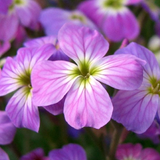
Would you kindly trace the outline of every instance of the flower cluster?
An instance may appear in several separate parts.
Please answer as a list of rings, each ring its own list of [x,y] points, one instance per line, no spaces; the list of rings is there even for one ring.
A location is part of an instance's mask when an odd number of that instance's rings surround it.
[[[160,160],[160,154],[149,146],[142,146],[146,148],[143,150],[141,144],[134,145],[130,143],[126,144],[119,144],[124,142],[128,142],[127,136],[130,137],[130,133],[133,133],[138,143],[138,138],[145,141],[144,138],[150,138],[156,146],[159,141],[160,110],[159,106],[160,102],[160,69],[159,64],[153,52],[147,49],[145,44],[148,44],[149,40],[143,34],[143,22],[147,11],[151,17],[156,26],[159,22],[159,18],[160,8],[156,6],[156,13],[152,9],[148,4],[153,2],[146,2],[142,0],[87,0],[79,3],[73,2],[76,5],[70,10],[62,3],[71,4],[67,1],[57,1],[54,7],[49,3],[36,0],[0,0],[0,57],[2,57],[0,63],[0,145],[7,145],[13,142],[13,145],[9,146],[16,156],[22,160],[33,160],[37,159],[46,160],[74,160],[101,159],[110,160],[114,159],[121,160]],[[4,151],[5,147],[0,147],[0,159],[7,160],[12,156]],[[22,137],[35,133],[34,140],[29,140]],[[76,131],[76,135],[71,134],[67,129]],[[149,43],[150,49],[158,45]],[[21,144],[19,148],[17,139],[21,139]],[[35,143],[36,137],[38,140],[38,147]],[[154,34],[160,35],[156,30]],[[43,140],[38,138],[38,136],[43,137]],[[77,131],[82,128],[84,131]],[[156,50],[156,55],[160,52]],[[18,128],[16,137],[16,128]],[[23,141],[27,142],[22,145]],[[44,155],[48,152],[48,156]],[[44,7],[48,5],[51,7]]]

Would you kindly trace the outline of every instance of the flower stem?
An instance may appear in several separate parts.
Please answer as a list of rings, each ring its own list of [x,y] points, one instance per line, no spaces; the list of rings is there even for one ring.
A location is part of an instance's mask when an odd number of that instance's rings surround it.
[[[123,126],[120,124],[112,120],[111,121],[111,122],[114,128],[114,130],[110,146],[109,152],[107,156],[106,155],[106,160],[115,160],[115,156],[116,150],[120,140],[123,129]]]

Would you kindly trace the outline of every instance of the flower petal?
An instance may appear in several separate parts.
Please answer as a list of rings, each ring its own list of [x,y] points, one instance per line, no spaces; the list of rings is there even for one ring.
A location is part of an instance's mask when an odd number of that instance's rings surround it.
[[[0,96],[6,95],[7,94],[17,89],[23,85],[19,84],[18,79],[18,77],[19,67],[14,59],[10,57],[8,57],[4,65],[3,69],[1,73],[0,84]]]
[[[36,1],[29,0],[24,2],[25,3],[26,3],[24,6],[20,5],[15,5],[15,7],[16,13],[19,19],[21,24],[26,27],[28,27],[32,29],[36,29],[38,21],[38,20],[40,13],[41,9],[39,5]]]
[[[9,117],[13,123],[16,127],[22,127],[30,129],[34,131],[38,132],[40,123],[38,109],[39,108],[34,105],[33,105],[32,101],[32,97],[31,93],[28,92],[29,87],[24,87],[20,89],[12,96],[12,97],[9,101],[6,108],[6,111]]]
[[[116,156],[117,160],[123,160],[128,158],[131,159],[129,158],[138,159],[136,160],[140,159],[141,154],[142,150],[142,146],[140,144],[136,144],[134,145],[130,143],[126,144],[123,144],[119,145],[116,152]],[[143,158],[142,160],[144,160]]]
[[[94,23],[100,27],[102,24],[101,22],[103,21],[103,12],[102,14],[98,6],[97,5],[98,0],[97,2],[94,0],[92,1],[85,1],[81,2],[77,8],[93,21]]]
[[[77,129],[87,126],[99,129],[101,127],[105,125],[110,120],[112,112],[112,104],[110,98],[108,94],[101,84],[97,81],[91,76],[90,75],[89,79],[84,79],[78,78],[67,95],[66,98],[64,106],[64,113],[66,121],[74,128]]]
[[[55,48],[52,44],[46,44],[41,47],[29,48],[23,48],[19,49],[17,55],[16,59],[19,64],[19,65],[23,65],[24,71],[30,69],[31,71],[33,67],[38,61],[47,60],[48,60],[53,53]]]
[[[54,45],[54,49],[52,50],[54,50],[52,56],[48,59],[53,61],[56,60],[64,60],[69,61],[69,59],[66,54],[63,53],[59,47],[58,49],[59,45],[57,41],[57,40],[58,39],[53,36],[45,36],[47,37],[38,38],[25,42],[24,45],[25,46],[29,48],[34,47],[41,47],[45,45],[46,44],[50,44]]]
[[[117,89],[127,90],[131,90],[136,89],[141,85],[143,78],[143,66],[144,62],[136,57],[131,55],[121,54],[122,55],[117,55],[107,56],[97,63],[98,67],[97,67],[99,71],[98,70],[97,74],[93,75],[93,77],[100,81]]]
[[[56,45],[57,38],[54,36],[45,36],[47,37],[36,38],[28,41],[24,43],[24,46],[29,48],[34,47],[40,47],[46,44],[51,44]]]
[[[86,27],[82,27],[68,23],[68,24],[63,25],[63,26],[60,30],[58,36],[59,43],[61,48],[63,52],[79,64],[79,61],[83,62],[86,61],[91,61],[101,59],[106,53],[108,51],[109,45],[108,43],[104,38],[98,31],[94,30],[92,30]]]
[[[143,150],[141,154],[141,159],[144,160],[159,160],[160,158],[160,154],[155,150],[151,148],[147,148]]]
[[[5,145],[11,143],[14,137],[16,132],[16,128],[11,122],[5,111],[0,111],[0,144]]]
[[[8,7],[12,4],[12,0],[4,0],[6,1],[0,0],[0,14],[7,14],[8,12]]]
[[[50,159],[53,160],[63,160],[61,159],[66,160],[87,160],[85,151],[84,150],[82,147],[76,144],[70,144],[63,146],[63,148],[61,149],[57,149],[50,151],[49,156]]]
[[[4,150],[3,151],[1,147],[0,150],[0,159],[3,160],[9,160],[9,158],[5,151]]]
[[[5,42],[0,42],[0,57],[6,52],[10,49],[11,45],[9,41],[3,41]],[[1,45],[1,43],[2,43],[2,44]]]
[[[63,61],[53,61],[55,62],[49,61],[43,61],[35,65],[31,74],[31,78],[33,90],[33,100],[35,105],[40,106],[47,106],[59,102],[65,95],[67,93],[74,82],[76,78],[74,75],[72,75],[73,70],[77,68],[78,67],[74,64],[69,62]]]
[[[34,150],[21,157],[20,160],[37,160],[35,159],[39,160],[38,159],[42,160],[46,160],[44,158],[44,152],[42,148],[38,148]]]
[[[1,14],[0,15],[0,25],[1,23],[0,28],[0,40],[6,41],[10,41],[11,40],[15,37],[18,26],[18,19],[17,15],[13,12],[13,13],[5,15]]]
[[[113,41],[119,41],[125,38],[130,39],[136,38],[139,33],[139,26],[137,21],[135,17],[131,11],[126,8],[124,10],[116,13],[110,13],[105,16],[103,20],[102,30],[108,38],[112,40]]]
[[[64,96],[58,103],[52,105],[46,106],[43,107],[49,112],[54,115],[57,115],[63,113],[64,104],[65,98]]]
[[[58,34],[59,29],[61,28],[63,24],[65,24],[68,20],[68,18],[70,14],[68,11],[58,8],[48,8],[46,9],[45,9],[41,12],[40,17],[40,21],[45,30],[46,35],[52,35],[57,36]],[[57,15],[55,16],[49,16],[51,15]]]
[[[149,128],[153,121],[155,117],[159,103],[159,96],[157,95],[148,94],[147,91],[143,90],[136,90],[132,91],[120,91],[115,95],[117,96],[113,97],[112,101],[114,108],[112,118],[118,122],[123,124],[127,129],[139,134],[144,132]]]
[[[146,61],[147,62],[145,66],[144,65],[144,70],[149,76],[154,77],[158,77],[156,78],[160,79],[160,70],[159,65],[156,59],[154,54],[151,51],[144,47],[136,43],[133,42],[131,43],[126,47],[120,49],[115,52],[115,54],[131,54],[136,56]]]

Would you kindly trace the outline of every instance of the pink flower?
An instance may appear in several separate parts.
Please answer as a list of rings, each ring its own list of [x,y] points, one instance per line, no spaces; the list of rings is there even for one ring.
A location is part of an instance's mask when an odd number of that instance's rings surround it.
[[[33,104],[32,99],[32,86],[30,78],[30,75],[35,64],[39,61],[48,59],[52,54],[53,52],[53,45],[44,45],[43,47],[37,48],[22,48],[18,50],[18,55],[14,58],[8,57],[5,63],[1,73],[0,82],[0,96],[3,96],[14,91],[16,91],[8,102],[7,106],[6,107],[6,111],[9,117],[13,123],[16,127],[24,127],[35,131],[38,132],[40,123],[39,118],[38,107]]]
[[[21,0],[17,1],[13,0],[4,0],[6,1],[0,0],[0,5],[4,6],[2,7],[0,7],[0,32],[0,40],[7,41],[9,41],[15,38],[17,30],[18,30],[18,26],[21,25],[25,27],[28,27],[32,29],[36,29],[37,27],[38,19],[41,9],[37,2],[33,0]]]
[[[86,14],[86,16],[90,18],[99,28],[106,37],[113,41],[119,41],[125,38],[130,39],[134,39],[139,33],[139,26],[135,16],[134,15],[127,7],[128,5],[132,4],[136,4],[143,0],[115,0],[117,1],[111,0],[88,0],[83,2],[78,6],[78,8],[79,10]]]
[[[160,158],[160,154],[155,150],[151,148],[148,148],[142,149],[142,146],[139,144],[134,144],[136,145],[132,144],[128,143],[129,144],[122,144],[118,146],[116,153],[116,159],[119,160],[159,160]]]
[[[31,75],[32,84],[33,88],[33,96],[34,104],[38,106],[45,106],[53,104],[58,102],[66,95],[63,112],[66,120],[70,125],[77,129],[79,129],[85,126],[91,126],[89,127],[99,128],[106,124],[110,120],[112,113],[113,108],[110,97],[105,89],[100,82],[111,86],[118,89],[131,90],[135,89],[141,85],[142,79],[143,68],[141,65],[142,61],[136,57],[131,55],[116,55],[105,57],[104,56],[108,50],[109,46],[108,42],[104,38],[101,34],[95,30],[92,30],[86,27],[81,27],[76,25],[70,24],[65,24],[60,30],[58,36],[59,43],[60,47],[64,53],[74,61],[74,63],[69,62],[65,61],[45,61],[38,63],[35,66]]]

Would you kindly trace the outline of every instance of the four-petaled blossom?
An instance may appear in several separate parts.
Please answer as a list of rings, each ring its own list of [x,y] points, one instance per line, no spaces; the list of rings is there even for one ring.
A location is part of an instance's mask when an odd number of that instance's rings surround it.
[[[136,37],[139,33],[139,26],[135,16],[133,14],[126,6],[132,4],[136,4],[143,0],[89,0],[83,2],[79,5],[78,9],[84,12],[100,29],[105,35],[108,38],[113,41],[119,41],[125,38],[130,39],[132,39]]]
[[[122,144],[118,146],[116,153],[116,159],[119,160],[159,160],[160,158],[160,154],[155,150],[151,148],[148,148],[142,149],[142,146],[140,144],[136,144],[134,145],[129,143],[127,144]]]
[[[115,55],[104,57],[109,47],[108,43],[100,33],[95,30],[92,30],[86,27],[81,27],[76,25],[70,24],[65,24],[60,30],[58,36],[59,43],[60,47],[64,53],[74,61],[74,63],[69,62],[65,61],[44,61],[36,64],[31,75],[32,84],[33,88],[33,104],[40,106],[45,106],[53,104],[58,102],[66,95],[63,112],[66,120],[70,125],[77,129],[79,129],[85,126],[91,126],[89,127],[99,128],[106,124],[110,120],[112,113],[113,107],[109,96],[107,92],[100,82],[111,86],[118,89],[129,90],[135,89],[141,85],[143,72],[143,68],[141,64],[145,62],[132,55]]]
[[[112,118],[118,122],[123,124],[128,130],[131,130],[139,134],[144,132],[149,128],[153,121],[155,117],[157,112],[160,117],[160,110],[159,106],[160,102],[160,70],[159,65],[153,53],[144,47],[133,42],[132,43],[127,46],[127,47],[117,50],[116,53],[117,55],[128,54],[134,55],[146,61],[147,63],[144,67],[143,80],[142,85],[138,89],[131,91],[118,91],[118,92],[112,100],[114,108],[113,114]]]
[[[50,151],[49,156],[50,160],[87,160],[86,154],[84,150],[80,145],[74,144],[70,144],[63,146],[63,148],[61,149],[57,149]]]
[[[0,84],[0,96],[3,96],[14,91],[16,91],[12,97],[9,101],[6,107],[6,111],[9,117],[13,123],[16,127],[23,127],[36,131],[40,130],[39,129],[39,120],[38,107],[33,104],[32,99],[32,86],[30,78],[30,75],[32,71],[32,69],[37,62],[42,60],[46,60],[52,55],[53,51],[53,45],[44,45],[43,47],[37,48],[22,48],[18,50],[17,56],[13,58],[9,57],[8,57],[1,73]]]

